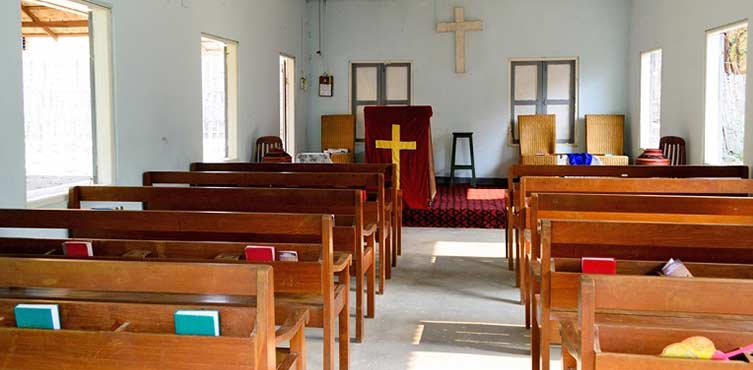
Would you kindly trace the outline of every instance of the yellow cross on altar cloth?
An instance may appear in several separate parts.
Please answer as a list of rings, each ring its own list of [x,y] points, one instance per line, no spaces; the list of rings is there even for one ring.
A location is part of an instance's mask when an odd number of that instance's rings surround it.
[[[408,142],[402,142],[401,139],[400,125],[392,125],[392,140],[377,140],[374,146],[378,149],[390,149],[392,152],[392,162],[396,168],[396,188],[400,190],[400,155],[402,150],[416,150],[416,141]]]

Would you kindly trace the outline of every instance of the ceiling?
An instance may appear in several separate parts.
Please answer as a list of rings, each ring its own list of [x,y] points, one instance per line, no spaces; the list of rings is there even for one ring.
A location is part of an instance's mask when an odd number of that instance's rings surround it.
[[[56,39],[60,37],[83,36],[88,35],[88,14],[55,6],[40,1],[30,0],[21,0],[22,33],[24,37],[51,37]]]

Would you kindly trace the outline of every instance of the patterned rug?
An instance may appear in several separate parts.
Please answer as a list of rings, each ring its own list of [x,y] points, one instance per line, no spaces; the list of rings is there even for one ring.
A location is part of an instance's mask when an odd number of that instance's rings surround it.
[[[438,185],[436,198],[431,208],[426,210],[410,209],[404,209],[403,216],[403,225],[409,227],[471,228],[504,229],[505,214],[506,190],[494,188],[471,188],[467,185],[456,185],[452,188],[448,185]]]

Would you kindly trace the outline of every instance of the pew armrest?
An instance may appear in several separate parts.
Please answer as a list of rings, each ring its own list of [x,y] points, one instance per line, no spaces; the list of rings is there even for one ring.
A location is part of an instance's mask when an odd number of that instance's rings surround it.
[[[296,334],[303,331],[306,325],[309,321],[310,315],[308,309],[296,309],[290,314],[285,322],[275,333],[276,344],[278,344],[290,341]]]
[[[334,257],[333,266],[333,272],[336,273],[344,271],[346,269],[348,269],[352,262],[352,255],[349,253],[340,252],[342,253],[335,253]]]
[[[541,279],[541,264],[540,260],[535,259],[531,259],[529,263],[529,267],[530,275],[539,282]]]
[[[277,362],[276,370],[293,370],[296,366],[299,359],[299,354],[292,352],[285,353],[277,353],[280,358]]]
[[[561,342],[563,347],[566,348],[570,355],[579,360],[581,352],[580,345],[580,331],[578,327],[577,322],[572,320],[560,321],[560,328]]]
[[[363,236],[369,236],[376,233],[377,229],[377,224],[375,223],[370,223],[368,224],[364,224],[363,229]]]

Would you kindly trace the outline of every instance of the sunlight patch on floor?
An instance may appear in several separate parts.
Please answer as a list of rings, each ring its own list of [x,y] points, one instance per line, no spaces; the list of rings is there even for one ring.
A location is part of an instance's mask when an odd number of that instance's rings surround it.
[[[446,370],[469,369],[523,369],[530,368],[530,359],[523,357],[518,357],[493,355],[466,354],[442,352],[429,352],[415,351],[411,353],[406,370]]]
[[[458,257],[481,258],[504,258],[505,248],[504,243],[482,242],[469,242],[447,241],[438,241],[434,243],[432,255],[434,257]]]

